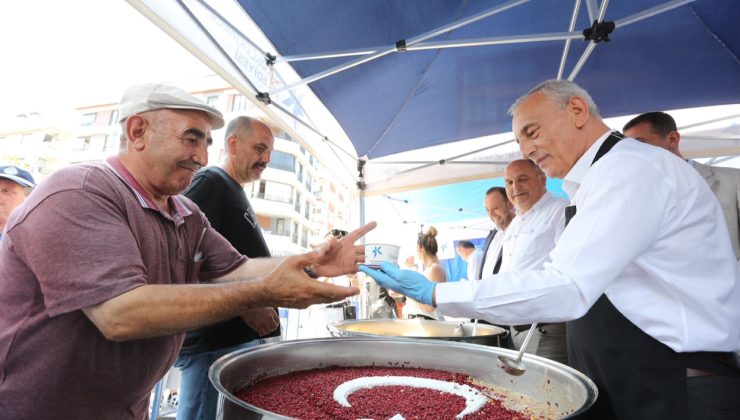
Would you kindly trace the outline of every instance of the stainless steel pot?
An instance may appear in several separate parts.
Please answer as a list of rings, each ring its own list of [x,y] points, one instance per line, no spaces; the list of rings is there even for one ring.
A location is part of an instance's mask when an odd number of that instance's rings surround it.
[[[388,320],[379,319],[375,320],[348,320],[331,323],[327,327],[332,336],[339,337],[361,336],[368,337],[394,337],[425,338],[465,342],[490,346],[500,346],[502,340],[508,332],[500,327],[484,324],[478,324],[476,328],[469,322],[464,323],[415,319],[401,320]],[[472,334],[475,328],[475,335]]]
[[[524,360],[528,370],[521,376],[515,377],[507,374],[497,365],[497,356],[502,354],[515,356],[515,352],[506,349],[439,340],[392,338],[348,337],[287,341],[263,345],[234,352],[219,359],[210,367],[209,378],[220,394],[218,418],[227,420],[272,418],[281,420],[285,417],[261,409],[238,399],[233,393],[262,379],[296,371],[336,366],[343,367],[397,364],[411,367],[430,368],[463,373],[511,394],[512,399],[534,402],[529,407],[541,418],[548,418],[544,414],[556,409],[555,417],[567,418],[585,410],[596,400],[597,390],[592,381],[578,371],[553,361],[525,353]]]

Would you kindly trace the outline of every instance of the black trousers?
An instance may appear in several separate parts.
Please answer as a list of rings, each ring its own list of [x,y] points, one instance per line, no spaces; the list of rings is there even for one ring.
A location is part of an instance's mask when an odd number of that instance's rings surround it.
[[[714,375],[716,376],[703,376],[687,378],[687,383],[689,416],[690,420],[740,419],[740,376]]]

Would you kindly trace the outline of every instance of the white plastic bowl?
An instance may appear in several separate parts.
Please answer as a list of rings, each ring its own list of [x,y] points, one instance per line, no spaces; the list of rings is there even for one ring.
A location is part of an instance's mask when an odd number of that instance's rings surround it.
[[[365,265],[376,268],[383,262],[389,262],[397,265],[399,255],[400,247],[395,245],[387,244],[372,243],[372,244],[365,244]]]

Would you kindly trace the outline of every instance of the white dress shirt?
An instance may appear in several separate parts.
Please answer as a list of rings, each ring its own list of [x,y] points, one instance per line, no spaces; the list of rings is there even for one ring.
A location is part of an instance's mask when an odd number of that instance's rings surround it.
[[[466,280],[477,280],[477,275],[478,265],[480,261],[483,256],[483,253],[481,249],[476,248],[469,256],[466,262],[467,266],[467,275]]]
[[[681,159],[667,151],[629,139],[622,140],[600,160],[591,166],[595,154],[609,133],[605,133],[576,163],[564,179],[563,187],[577,206],[577,213],[564,231],[543,270],[506,272],[477,282],[460,282],[437,284],[435,301],[443,312],[452,316],[464,316],[508,324],[523,324],[535,321],[554,322],[576,319],[584,315],[601,295],[605,294],[621,314],[642,330],[676,351],[740,351],[740,277],[721,209],[702,177]]]
[[[554,196],[547,191],[526,213],[518,213],[508,227],[503,238],[503,257],[500,273],[517,270],[529,270],[542,268],[545,262],[549,261],[549,255],[565,227],[565,209],[568,205],[568,201]]]
[[[502,249],[503,240],[506,230],[497,228],[497,232],[492,240],[486,253],[484,261],[483,260],[482,278],[492,275],[499,255]]]

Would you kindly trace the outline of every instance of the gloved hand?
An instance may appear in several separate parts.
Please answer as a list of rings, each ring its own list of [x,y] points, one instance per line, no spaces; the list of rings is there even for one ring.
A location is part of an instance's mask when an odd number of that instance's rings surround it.
[[[393,290],[409,297],[421,303],[433,305],[433,300],[435,283],[429,280],[421,274],[412,270],[403,270],[391,263],[384,262],[380,264],[380,270],[373,269],[363,265],[359,266],[359,270],[371,277],[381,286]]]

